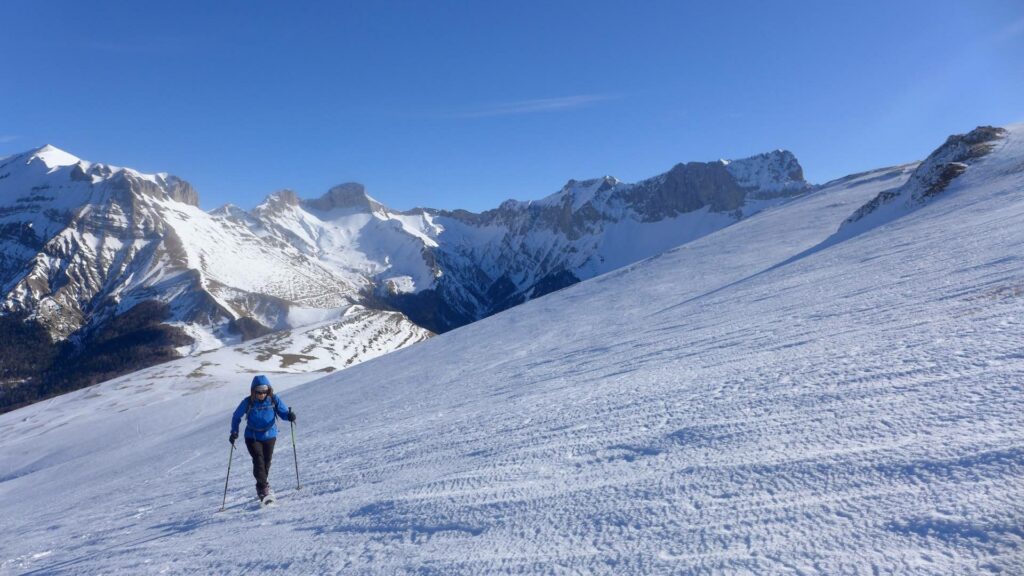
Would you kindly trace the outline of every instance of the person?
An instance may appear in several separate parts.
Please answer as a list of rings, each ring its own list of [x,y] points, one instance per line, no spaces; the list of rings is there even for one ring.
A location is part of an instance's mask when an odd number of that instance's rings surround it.
[[[229,440],[233,446],[238,436],[238,430],[242,417],[246,417],[246,425],[244,435],[245,443],[253,462],[253,475],[256,481],[257,498],[262,501],[273,492],[268,481],[274,448],[278,431],[277,424],[278,417],[294,423],[296,418],[295,414],[279,396],[275,396],[269,378],[264,375],[258,375],[253,378],[250,388],[250,395],[241,401],[232,416]]]

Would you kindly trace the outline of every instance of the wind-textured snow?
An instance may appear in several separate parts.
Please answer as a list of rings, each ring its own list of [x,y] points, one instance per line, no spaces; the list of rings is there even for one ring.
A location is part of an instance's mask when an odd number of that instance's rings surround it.
[[[82,573],[609,574],[649,573],[934,574],[1022,573],[1024,569],[1024,265],[1024,127],[1016,127],[939,194],[914,210],[837,244],[826,243],[846,218],[883,191],[899,188],[914,167],[881,170],[845,179],[662,254],[323,379],[296,387],[281,379],[282,396],[295,409],[302,490],[296,491],[289,430],[285,424],[270,479],[280,497],[277,508],[258,509],[247,457],[235,453],[227,511],[219,512],[229,449],[226,439],[231,408],[244,396],[250,374],[240,372],[234,385],[197,390],[186,383],[160,392],[89,388],[0,416],[0,573]]]

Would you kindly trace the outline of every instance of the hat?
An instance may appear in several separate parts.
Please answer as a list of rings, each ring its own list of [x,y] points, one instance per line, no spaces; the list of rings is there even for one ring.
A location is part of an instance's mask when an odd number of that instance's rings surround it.
[[[251,391],[256,389],[258,387],[270,387],[270,381],[268,377],[264,375],[258,375],[253,378],[250,389]]]

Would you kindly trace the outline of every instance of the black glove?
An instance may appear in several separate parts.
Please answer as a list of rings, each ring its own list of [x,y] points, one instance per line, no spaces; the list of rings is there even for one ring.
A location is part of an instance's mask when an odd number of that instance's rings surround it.
[[[289,408],[287,419],[289,421],[294,423],[296,420],[296,416],[294,412],[293,412],[291,408]]]
[[[233,446],[238,436],[237,432],[232,432],[229,437],[229,441]]]

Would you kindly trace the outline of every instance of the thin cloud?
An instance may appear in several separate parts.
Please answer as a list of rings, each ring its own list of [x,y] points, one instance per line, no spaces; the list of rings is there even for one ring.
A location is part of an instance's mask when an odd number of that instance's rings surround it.
[[[1024,18],[1020,18],[1005,26],[996,33],[993,38],[994,42],[999,43],[1006,41],[1011,40],[1024,33]]]
[[[18,139],[18,137],[13,135],[0,135],[0,144],[4,144],[12,142]]]
[[[198,49],[196,40],[192,38],[183,36],[156,36],[151,35],[140,38],[90,39],[84,41],[79,45],[82,49],[113,54],[142,55],[179,55],[194,52]]]
[[[617,99],[619,96],[609,95],[576,95],[564,97],[524,100],[512,102],[500,103],[455,113],[450,116],[457,118],[482,118],[573,110],[601,102]]]

